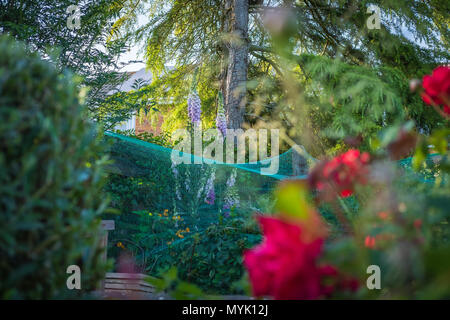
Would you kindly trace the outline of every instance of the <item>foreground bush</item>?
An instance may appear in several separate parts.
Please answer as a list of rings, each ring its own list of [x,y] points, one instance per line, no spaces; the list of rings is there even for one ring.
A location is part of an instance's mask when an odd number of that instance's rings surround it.
[[[35,299],[72,297],[94,289],[104,273],[97,244],[99,232],[99,217],[106,204],[100,192],[104,183],[102,168],[104,160],[97,157],[101,150],[94,126],[83,119],[83,106],[79,102],[77,89],[70,76],[58,74],[52,66],[35,54],[30,54],[23,46],[3,36],[0,40],[0,212],[0,298],[30,298]],[[66,268],[71,265],[78,265],[81,269],[81,290],[68,290],[66,284],[67,277]]]

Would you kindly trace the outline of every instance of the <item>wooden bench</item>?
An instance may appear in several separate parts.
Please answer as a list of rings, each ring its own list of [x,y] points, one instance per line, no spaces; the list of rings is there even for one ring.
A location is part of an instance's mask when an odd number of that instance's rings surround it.
[[[103,295],[109,296],[110,295],[117,295],[127,297],[134,297],[137,295],[145,295],[154,293],[154,288],[149,283],[145,281],[146,275],[137,273],[111,273],[105,273],[105,278],[102,282],[101,287],[101,291],[103,291]],[[101,240],[100,245],[105,249],[102,258],[106,263],[107,257],[108,231],[115,230],[115,224],[114,220],[102,220],[101,224],[101,228],[104,233]]]
[[[118,291],[123,294],[134,294],[138,293],[145,294],[154,293],[154,289],[152,285],[145,281],[146,275],[142,274],[120,273],[106,273],[104,284],[104,289],[105,293],[118,292]]]

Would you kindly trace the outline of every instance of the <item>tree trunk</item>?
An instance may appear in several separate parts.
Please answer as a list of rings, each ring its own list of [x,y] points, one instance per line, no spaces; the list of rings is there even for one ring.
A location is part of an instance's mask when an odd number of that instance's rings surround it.
[[[226,16],[224,26],[224,31],[228,33],[227,38],[225,52],[224,57],[225,61],[224,68],[222,75],[222,90],[224,97],[224,105],[228,128],[236,129],[241,128],[244,121],[244,116],[246,100],[246,88],[248,61],[248,11],[249,7],[248,0],[225,0],[225,12]]]

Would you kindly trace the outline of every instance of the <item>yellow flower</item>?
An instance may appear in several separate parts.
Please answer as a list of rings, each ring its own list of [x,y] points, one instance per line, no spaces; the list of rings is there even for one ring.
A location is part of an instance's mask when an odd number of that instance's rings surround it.
[[[178,234],[179,239],[180,238],[184,238],[184,237],[182,234]]]
[[[150,215],[148,216],[152,216],[152,213],[151,212],[147,213]]]
[[[188,226],[186,229],[186,232],[190,232],[190,230]]]
[[[119,242],[115,245],[120,248],[125,249],[124,244],[123,246],[122,242]]]

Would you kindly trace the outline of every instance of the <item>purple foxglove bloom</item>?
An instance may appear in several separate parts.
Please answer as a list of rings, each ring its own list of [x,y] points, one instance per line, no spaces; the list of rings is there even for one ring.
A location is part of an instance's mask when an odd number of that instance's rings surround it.
[[[215,198],[214,182],[215,178],[215,170],[213,170],[205,186],[205,190],[207,191],[207,194],[205,198],[205,202],[209,204],[214,204]]]
[[[238,207],[239,205],[239,200],[236,198],[231,196],[227,196],[224,201],[223,209],[226,211],[228,211],[233,207]]]
[[[215,194],[214,187],[213,187],[211,188],[210,188],[206,197],[205,202],[208,204],[213,205],[215,201]]]
[[[201,101],[197,92],[193,91],[189,95],[187,103],[188,105],[188,115],[194,125],[198,125],[200,123],[201,119]]]
[[[231,207],[231,203],[232,202],[226,201],[223,207],[224,210],[229,210]]]

